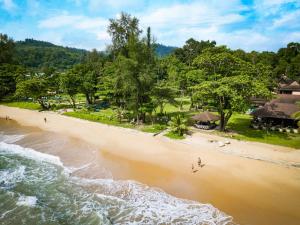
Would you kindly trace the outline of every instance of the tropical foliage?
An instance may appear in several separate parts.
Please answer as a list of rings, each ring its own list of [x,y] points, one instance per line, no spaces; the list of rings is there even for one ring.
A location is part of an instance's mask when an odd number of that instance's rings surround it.
[[[83,50],[58,46],[51,43],[29,39],[23,41],[15,42],[5,34],[0,34],[0,100],[30,101],[39,103],[42,109],[59,108],[62,101],[67,100],[70,106],[78,111],[71,114],[97,121],[109,121],[114,124],[138,125],[147,124],[147,130],[157,131],[165,128],[169,124],[172,134],[183,135],[187,129],[186,119],[182,118],[182,114],[190,115],[200,109],[212,109],[220,115],[220,130],[225,131],[232,114],[243,113],[249,109],[251,105],[250,97],[271,97],[271,93],[283,74],[292,79],[300,80],[300,43],[291,43],[275,52],[246,52],[242,50],[232,50],[224,46],[218,46],[215,41],[198,41],[190,38],[181,48],[166,47],[156,43],[149,26],[144,33],[140,28],[138,19],[122,12],[119,18],[109,20],[108,32],[112,40],[112,44],[108,46],[105,52]],[[107,109],[111,113],[107,116],[98,116]]]

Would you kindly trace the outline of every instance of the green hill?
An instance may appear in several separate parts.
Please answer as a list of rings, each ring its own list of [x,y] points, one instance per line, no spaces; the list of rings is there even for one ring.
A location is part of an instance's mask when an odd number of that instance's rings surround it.
[[[155,50],[156,54],[160,57],[163,57],[172,53],[176,48],[177,47],[163,45],[161,44],[155,44]]]
[[[31,39],[25,39],[25,41],[20,41],[16,42],[15,50],[16,52],[16,60],[21,64],[27,67],[36,68],[49,67],[53,67],[59,69],[65,69],[69,68],[74,65],[81,62],[88,51],[86,50],[66,47],[58,46],[48,42],[35,40]]]

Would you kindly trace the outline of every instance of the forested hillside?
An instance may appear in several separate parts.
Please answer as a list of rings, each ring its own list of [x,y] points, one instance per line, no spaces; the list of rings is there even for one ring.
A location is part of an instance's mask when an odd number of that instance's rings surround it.
[[[169,55],[169,54],[173,53],[176,48],[177,47],[163,45],[161,44],[155,44],[155,51],[157,55],[157,56],[162,57]]]
[[[25,41],[19,41],[15,43],[15,53],[16,61],[22,65],[27,67],[36,68],[51,67],[62,70],[69,68],[78,63],[82,62],[88,51],[80,49],[58,46],[48,42],[41,41],[30,39],[25,39]]]
[[[15,61],[19,62],[21,65],[32,68],[41,68],[50,67],[62,70],[70,68],[74,65],[82,62],[89,51],[81,49],[59,46],[48,42],[31,39],[25,39],[25,41],[17,41],[15,44]],[[171,54],[176,48],[175,47],[167,46],[160,44],[155,44],[155,51],[158,56],[161,57]]]

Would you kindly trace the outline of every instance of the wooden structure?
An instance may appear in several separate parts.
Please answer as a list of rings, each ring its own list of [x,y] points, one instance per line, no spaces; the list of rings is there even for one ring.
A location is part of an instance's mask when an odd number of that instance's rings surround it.
[[[300,102],[300,95],[283,94],[279,94],[276,99],[274,99],[267,103],[262,107],[258,108],[250,114],[254,116],[253,125],[254,127],[259,126],[271,128],[275,127],[282,128],[288,128],[292,129],[297,128],[297,121],[293,118],[293,114],[300,111],[300,105],[297,104],[297,102]]]
[[[194,115],[192,118],[196,123],[195,122],[195,127],[201,129],[213,129],[217,125],[214,123],[220,119],[219,116],[218,116],[207,111],[206,111],[199,114]]]

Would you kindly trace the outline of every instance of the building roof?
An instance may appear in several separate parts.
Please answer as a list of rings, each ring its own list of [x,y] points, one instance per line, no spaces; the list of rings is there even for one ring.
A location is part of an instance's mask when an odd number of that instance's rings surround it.
[[[300,104],[300,95],[296,95],[284,94],[278,94],[275,99],[274,99],[269,102],[274,103],[284,103],[293,104],[297,104],[298,101]]]
[[[192,118],[193,120],[202,122],[215,121],[219,120],[220,118],[220,117],[207,111],[204,112],[199,114],[194,115]]]
[[[279,90],[282,91],[300,91],[300,84],[296,81],[292,81],[288,83],[280,83],[279,86]]]
[[[251,113],[253,116],[260,117],[278,118],[287,119],[293,119],[292,115],[297,112],[300,111],[300,105],[297,104],[298,101],[300,101],[300,96],[286,95],[278,95],[278,98],[275,99],[266,104],[262,107],[257,109]]]

